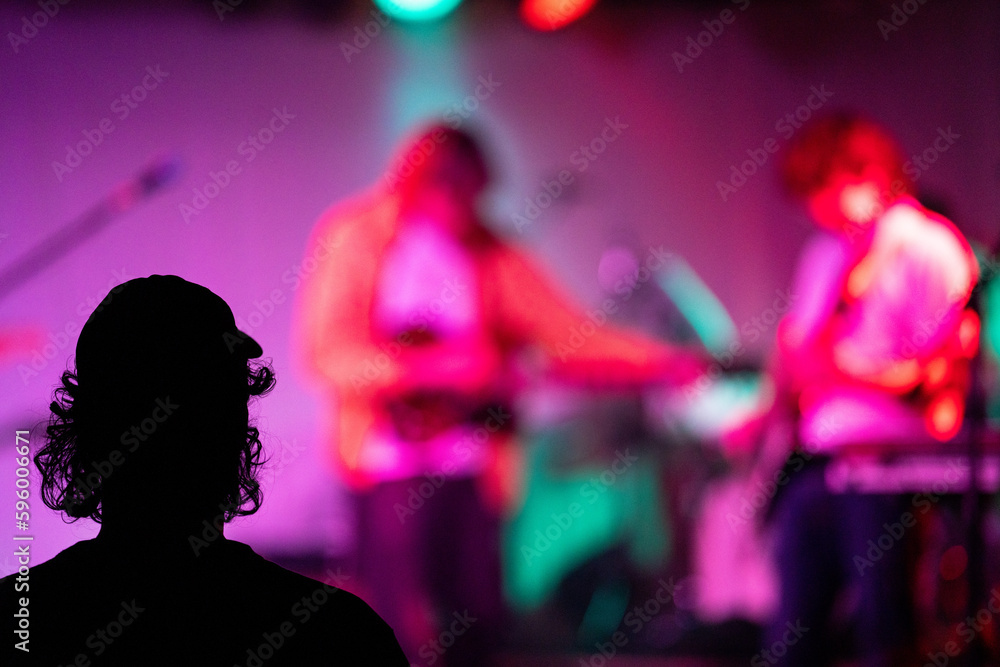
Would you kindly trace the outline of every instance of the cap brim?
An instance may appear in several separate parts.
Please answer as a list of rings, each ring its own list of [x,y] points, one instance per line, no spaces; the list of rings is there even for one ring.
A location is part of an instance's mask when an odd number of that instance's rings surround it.
[[[243,339],[243,349],[248,359],[258,358],[262,356],[263,352],[262,348],[258,342],[244,332],[237,330]]]
[[[251,359],[261,357],[263,353],[261,346],[254,339],[244,332],[234,327],[223,333],[222,338],[230,355],[237,354],[241,357],[247,359]]]

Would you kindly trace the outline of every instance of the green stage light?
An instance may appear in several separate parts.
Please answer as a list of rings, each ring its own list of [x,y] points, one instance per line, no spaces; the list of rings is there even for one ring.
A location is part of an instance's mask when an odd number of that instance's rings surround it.
[[[452,11],[460,4],[461,0],[374,0],[379,9],[391,18],[409,21],[430,21],[443,17]]]

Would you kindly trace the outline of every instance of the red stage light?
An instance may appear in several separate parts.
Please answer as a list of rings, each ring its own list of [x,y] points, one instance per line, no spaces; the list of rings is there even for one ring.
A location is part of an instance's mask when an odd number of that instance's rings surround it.
[[[523,0],[520,10],[521,18],[530,26],[539,30],[550,31],[559,29],[571,23],[584,15],[596,4],[597,0]]]
[[[955,545],[946,550],[941,559],[939,568],[942,578],[948,581],[954,580],[961,576],[966,570],[968,563],[968,555],[966,549],[960,545]]]
[[[925,417],[928,430],[935,438],[945,441],[955,436],[959,431],[962,421],[964,410],[963,396],[956,390],[945,392],[937,396],[929,407]]]
[[[963,315],[959,330],[959,342],[962,354],[967,358],[972,358],[977,353],[980,334],[981,324],[978,316],[973,310],[967,310]]]

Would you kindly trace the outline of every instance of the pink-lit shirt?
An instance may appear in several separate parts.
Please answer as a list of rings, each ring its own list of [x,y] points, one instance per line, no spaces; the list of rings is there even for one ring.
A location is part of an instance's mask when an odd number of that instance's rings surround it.
[[[784,326],[785,344],[803,351],[824,335],[834,365],[842,374],[840,380],[819,381],[804,391],[799,436],[807,451],[831,453],[851,443],[919,444],[932,441],[921,410],[904,396],[879,388],[870,381],[902,363],[918,362],[940,348],[957,326],[978,271],[967,244],[950,223],[923,210],[915,201],[906,197],[889,208],[875,223],[868,250],[860,260],[851,235],[820,234],[804,250],[793,288],[796,299]]]
[[[373,303],[372,324],[388,340],[409,331],[422,330],[438,345],[485,337],[486,327],[482,307],[475,296],[480,293],[475,265],[468,253],[455,238],[430,221],[414,220],[398,231],[393,240],[385,249]],[[480,474],[487,464],[488,449],[476,441],[476,425],[460,423],[419,444],[405,440],[388,424],[380,423],[369,431],[358,461],[359,469],[374,478],[386,481],[447,472],[448,476],[459,477]]]

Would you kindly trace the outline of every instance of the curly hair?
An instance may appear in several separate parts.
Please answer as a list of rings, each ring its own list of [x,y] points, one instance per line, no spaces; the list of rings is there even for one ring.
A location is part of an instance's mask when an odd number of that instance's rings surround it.
[[[905,171],[902,151],[892,136],[875,122],[862,115],[848,111],[840,111],[817,119],[803,129],[793,140],[779,166],[783,185],[791,195],[806,198],[826,185],[830,179],[838,174],[862,175],[866,167],[876,166],[881,169],[897,191],[910,192],[914,186]]]
[[[158,384],[161,393],[167,385],[175,390],[165,394],[169,404],[171,394],[182,396],[175,414],[164,419],[169,424],[154,424],[160,430],[141,436],[143,441],[156,441],[174,446],[191,439],[195,433],[206,434],[198,442],[211,441],[213,446],[208,452],[180,445],[181,453],[196,456],[204,472],[192,486],[211,494],[222,510],[226,523],[237,517],[256,513],[262,502],[262,489],[257,478],[259,469],[266,463],[259,431],[250,420],[248,407],[251,400],[271,391],[276,382],[273,370],[267,362],[245,362],[213,374],[215,381],[200,389],[188,387],[177,391],[177,385]],[[33,459],[42,476],[41,491],[43,502],[54,510],[64,512],[73,521],[86,516],[101,523],[106,484],[120,467],[124,476],[131,463],[115,443],[126,443],[128,424],[135,423],[135,415],[147,414],[136,407],[144,404],[148,412],[150,391],[137,398],[127,396],[131,388],[123,387],[110,396],[108,390],[86,386],[75,372],[66,370],[54,392],[44,445]],[[168,465],[162,457],[149,464],[147,470]],[[172,457],[176,462],[187,457]]]

